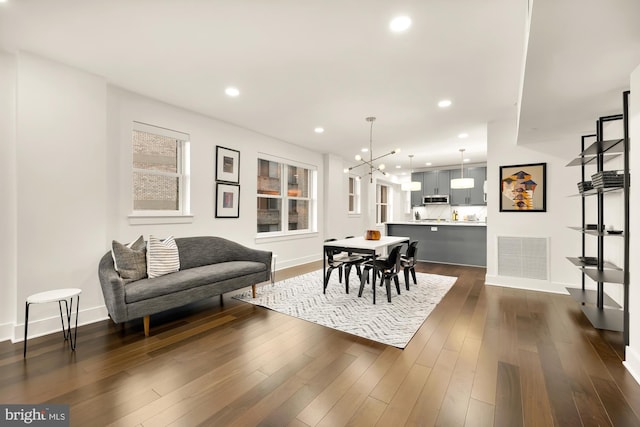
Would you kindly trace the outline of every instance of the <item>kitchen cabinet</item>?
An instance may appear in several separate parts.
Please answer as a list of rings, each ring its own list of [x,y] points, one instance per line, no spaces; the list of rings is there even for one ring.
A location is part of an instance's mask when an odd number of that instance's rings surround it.
[[[423,196],[425,187],[424,184],[423,179],[424,172],[413,172],[411,175],[411,180],[421,182],[422,186],[421,190],[417,191],[411,191],[411,207],[418,206],[423,206]]]
[[[424,172],[423,179],[423,195],[450,195],[450,170],[432,170]]]
[[[458,224],[450,222],[444,222],[435,224],[431,223],[427,224],[418,222],[412,223],[398,223],[386,223],[387,236],[405,236],[410,237],[411,241],[419,241],[417,249],[417,257],[419,261],[476,266],[486,267],[487,254],[486,224]]]
[[[469,167],[464,169],[464,177],[474,179],[474,187],[470,189],[450,189],[450,204],[454,206],[465,205],[486,205],[484,190],[484,183],[486,179],[486,167]],[[453,179],[462,177],[460,169],[450,170],[450,178]]]

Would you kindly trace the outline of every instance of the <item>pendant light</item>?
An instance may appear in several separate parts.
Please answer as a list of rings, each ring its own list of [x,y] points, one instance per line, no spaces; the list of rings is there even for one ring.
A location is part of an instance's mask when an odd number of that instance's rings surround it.
[[[419,181],[411,181],[411,176],[410,177],[410,182],[402,182],[401,187],[402,191],[420,191],[421,189],[421,184],[423,184]],[[413,170],[412,169],[412,161],[413,155],[409,155],[410,161],[410,175],[412,175]]]
[[[463,161],[464,163],[464,154],[465,148],[459,149],[461,156],[461,177],[457,178],[451,179],[450,184],[450,189],[465,189],[474,188],[475,185],[474,178],[464,178]]]
[[[385,170],[385,164],[374,165],[374,161],[378,160],[384,157],[400,152],[400,147],[388,153],[379,156],[374,158],[373,156],[372,137],[373,122],[376,120],[376,117],[366,117],[365,120],[370,124],[369,155],[369,160],[364,159],[360,154],[355,156],[355,160],[361,163],[344,169],[344,173],[352,174],[352,170],[364,165],[368,167],[368,172],[370,176],[370,182],[373,183],[373,174],[376,170],[381,173],[385,176],[390,176]]]

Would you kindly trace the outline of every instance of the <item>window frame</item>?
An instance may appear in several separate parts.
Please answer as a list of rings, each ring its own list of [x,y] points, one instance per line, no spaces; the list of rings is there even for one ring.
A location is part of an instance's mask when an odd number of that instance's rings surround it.
[[[349,216],[361,216],[361,181],[358,177],[352,176],[348,176],[347,185],[348,200],[347,201],[347,211]],[[353,203],[355,210],[350,210],[350,200],[353,196]],[[353,186],[354,192],[352,194],[351,190],[351,181],[352,179],[354,184]]]
[[[278,163],[280,170],[280,195],[259,194],[259,188],[256,188],[256,198],[263,198],[276,199],[280,200],[280,218],[281,230],[277,231],[270,231],[258,232],[257,227],[258,215],[256,211],[256,239],[266,239],[275,237],[298,236],[308,234],[317,233],[317,166],[291,160],[263,153],[258,153],[256,163],[261,160]],[[309,173],[308,186],[308,197],[298,196],[289,196],[288,191],[288,185],[289,167],[294,167],[306,169]],[[298,200],[307,201],[309,214],[309,227],[305,229],[289,230],[289,201]],[[258,169],[255,177],[259,177],[259,171]]]
[[[129,218],[133,224],[159,223],[158,219],[170,219],[166,222],[190,222],[191,217],[190,205],[190,134],[140,122],[133,121],[128,144],[131,160],[130,164],[131,170],[131,211]],[[133,131],[144,132],[170,138],[176,140],[177,157],[176,162],[176,172],[168,172],[137,168],[134,167],[133,148]],[[135,173],[141,173],[162,176],[175,177],[178,181],[177,189],[178,193],[178,210],[165,210],[151,209],[147,210],[135,209],[135,202],[134,198],[135,190],[133,177]]]
[[[392,216],[392,209],[393,205],[392,202],[393,194],[392,189],[393,189],[392,185],[387,184],[378,182],[376,185],[375,203],[376,209],[376,225],[383,225],[385,222],[389,222],[393,220]],[[382,187],[386,187],[386,201],[387,202],[383,203],[379,200],[381,199]],[[385,215],[387,217],[382,222],[382,205],[386,206],[386,211]]]

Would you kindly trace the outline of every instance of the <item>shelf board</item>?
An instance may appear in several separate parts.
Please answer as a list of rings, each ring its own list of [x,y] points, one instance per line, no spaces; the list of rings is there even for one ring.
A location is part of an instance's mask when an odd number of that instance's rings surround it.
[[[605,270],[601,271],[593,268],[584,268],[583,270],[585,274],[593,280],[597,282],[602,282],[624,284],[624,272],[621,270]]]
[[[586,156],[582,156],[574,159],[565,166],[569,167],[574,166],[589,165],[597,161],[597,155],[588,155]],[[622,155],[621,153],[604,153],[603,162],[607,162]]]
[[[588,235],[599,236],[623,237],[624,237],[624,233],[608,233],[607,231],[601,232],[596,231],[598,230],[586,230],[581,227],[570,226],[567,228],[581,232]]]
[[[596,307],[587,305],[582,305],[581,308],[583,312],[595,328],[600,329],[623,332],[624,328],[624,314],[623,310],[608,308],[600,309]]]
[[[595,268],[598,266],[591,264],[587,264],[581,261],[576,257],[566,257],[567,259],[575,265],[582,268]],[[618,270],[618,271],[623,270],[611,262],[604,261],[604,265],[603,265],[605,269]]]
[[[611,153],[622,153],[624,150],[624,139],[612,139],[614,140],[596,141],[594,142],[581,153],[581,156],[593,156],[598,154]]]
[[[581,193],[576,194],[573,196],[580,196],[585,197],[592,196],[600,194],[605,193],[624,190],[624,186],[616,186],[616,187],[594,188],[595,189],[585,191]]]
[[[597,291],[588,289],[584,290],[580,288],[574,288],[566,287],[567,290],[576,301],[582,304],[587,304],[596,305],[597,301]],[[619,304],[605,293],[604,294],[604,300],[603,302],[605,307],[620,309],[621,307]]]

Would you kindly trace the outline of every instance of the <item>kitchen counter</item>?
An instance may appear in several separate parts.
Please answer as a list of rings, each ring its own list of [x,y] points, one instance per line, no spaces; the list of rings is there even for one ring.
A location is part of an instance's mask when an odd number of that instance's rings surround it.
[[[416,221],[397,221],[385,223],[388,225],[412,225],[445,226],[475,226],[486,227],[486,222],[476,221],[462,221],[440,220],[441,221],[433,220],[420,220]]]
[[[404,221],[386,223],[386,234],[390,236],[408,236],[413,241],[419,241],[417,249],[417,257],[419,261],[486,267],[487,240],[486,235],[486,222],[470,221],[440,221],[422,220],[420,221]]]

